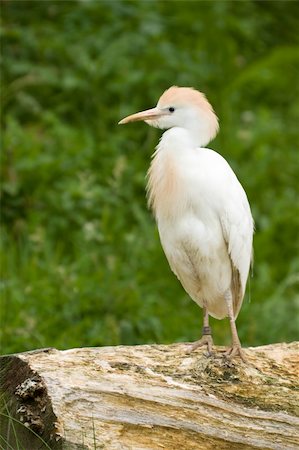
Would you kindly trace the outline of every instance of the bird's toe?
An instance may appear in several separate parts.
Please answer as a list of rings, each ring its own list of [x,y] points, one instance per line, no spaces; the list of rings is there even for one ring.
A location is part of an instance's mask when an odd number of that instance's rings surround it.
[[[212,336],[210,335],[203,335],[201,339],[195,342],[188,348],[187,353],[188,354],[192,353],[195,350],[200,347],[206,346],[208,351],[208,355],[210,356],[212,355],[213,341]]]
[[[227,359],[232,360],[235,356],[239,356],[245,364],[246,362],[247,364],[247,360],[244,353],[243,349],[238,345],[233,345],[224,355]]]

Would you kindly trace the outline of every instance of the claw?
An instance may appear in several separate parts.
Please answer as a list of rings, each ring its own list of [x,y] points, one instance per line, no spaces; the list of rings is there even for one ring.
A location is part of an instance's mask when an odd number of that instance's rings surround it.
[[[245,364],[246,363],[248,362],[240,345],[234,345],[225,353],[225,357],[231,360],[232,359],[236,356],[239,356],[242,360]]]
[[[212,353],[213,341],[213,339],[211,335],[203,335],[201,339],[197,341],[192,344],[190,349],[187,350],[188,355],[189,354],[198,348],[206,345],[207,346],[208,354],[210,357]]]

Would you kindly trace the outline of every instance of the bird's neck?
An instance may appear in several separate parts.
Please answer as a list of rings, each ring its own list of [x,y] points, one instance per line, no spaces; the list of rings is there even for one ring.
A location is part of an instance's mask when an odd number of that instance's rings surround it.
[[[199,125],[197,121],[194,125],[191,121],[186,127],[175,127],[171,128],[164,132],[160,142],[164,144],[170,143],[171,148],[173,143],[176,147],[180,146],[181,152],[186,146],[192,148],[205,147],[212,139],[215,135],[211,135],[211,131],[206,124]],[[163,147],[166,145],[162,145]],[[169,145],[166,146],[169,147]]]
[[[196,133],[189,129],[181,127],[174,127],[164,132],[160,140],[159,144],[157,148],[157,152],[162,151],[170,151],[174,154],[176,153],[181,154],[188,150],[195,149],[202,146],[203,144]]]

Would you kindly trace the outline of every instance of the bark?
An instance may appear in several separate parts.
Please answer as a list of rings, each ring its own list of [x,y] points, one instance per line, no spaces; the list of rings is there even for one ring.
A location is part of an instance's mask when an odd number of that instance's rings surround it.
[[[298,417],[298,358],[299,342],[244,349],[248,362],[243,362],[238,358],[229,362],[223,355],[223,348],[216,348],[213,356],[208,357],[201,348],[189,355],[186,351],[187,344],[130,346],[73,349],[64,351],[48,349],[2,357],[1,364],[2,417],[1,444],[3,449],[22,449],[31,450],[47,448],[54,449],[146,449],[150,450],[173,449],[294,449],[299,448]]]

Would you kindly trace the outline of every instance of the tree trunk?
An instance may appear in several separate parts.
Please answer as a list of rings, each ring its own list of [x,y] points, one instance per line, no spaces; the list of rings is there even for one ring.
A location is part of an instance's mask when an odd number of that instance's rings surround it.
[[[247,364],[237,358],[229,362],[223,355],[223,348],[216,348],[213,356],[207,357],[204,350],[199,349],[190,355],[186,353],[187,344],[128,346],[74,349],[63,351],[48,349],[1,357],[1,389],[2,415],[1,444],[3,449],[112,449],[184,450],[201,449],[299,449],[298,428],[298,358],[299,342],[245,349]]]

